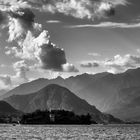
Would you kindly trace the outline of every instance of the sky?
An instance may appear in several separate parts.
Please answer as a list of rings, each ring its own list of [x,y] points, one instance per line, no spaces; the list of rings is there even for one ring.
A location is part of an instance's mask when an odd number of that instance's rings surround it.
[[[84,73],[94,74],[106,71],[114,74],[123,72],[129,69],[136,68],[140,66],[140,22],[140,0],[0,0],[0,74],[0,90],[8,90],[18,85],[39,78],[54,78],[61,75],[64,78]]]

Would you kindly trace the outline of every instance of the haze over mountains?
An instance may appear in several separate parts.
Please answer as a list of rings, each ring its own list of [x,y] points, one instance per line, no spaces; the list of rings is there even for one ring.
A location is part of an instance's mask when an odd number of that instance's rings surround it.
[[[140,68],[135,69],[129,70],[123,73],[114,75],[115,74],[105,73],[100,73],[95,75],[83,74],[75,77],[71,77],[67,79],[64,79],[60,77],[51,80],[45,79],[38,79],[34,81],[27,83],[23,84],[8,92],[3,96],[1,96],[1,99],[8,97],[12,95],[24,95],[36,92],[50,84],[57,84],[59,85],[67,88],[75,94],[81,98],[87,101],[91,104],[96,106],[99,110],[103,112],[110,113],[122,119],[138,120],[138,119],[140,115],[139,109],[140,111]],[[32,95],[28,95],[26,101],[28,101],[28,99],[32,98]],[[31,103],[34,104],[34,102]]]
[[[122,122],[118,119],[108,114],[101,113],[96,107],[89,104],[84,100],[79,98],[79,97],[74,94],[69,90],[68,89],[55,84],[51,84],[34,93],[26,95],[14,95],[9,97],[4,100],[13,106],[13,107],[24,112],[25,113],[29,113],[34,112],[37,110],[50,110],[48,111],[55,110],[63,110],[72,111],[76,114],[81,115],[87,115],[88,113],[92,116],[92,120],[98,123],[120,123]]]

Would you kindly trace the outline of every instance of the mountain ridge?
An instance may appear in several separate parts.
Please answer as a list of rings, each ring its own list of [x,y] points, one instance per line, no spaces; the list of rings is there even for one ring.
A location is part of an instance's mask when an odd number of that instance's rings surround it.
[[[8,92],[2,97],[1,95],[1,99],[8,97],[15,94],[16,95],[24,95],[35,92],[46,86],[50,84],[57,84],[59,85],[67,88],[74,93],[79,97],[86,100],[89,103],[96,106],[96,108],[102,111],[116,116],[123,119],[127,118],[128,116],[127,112],[123,111],[123,118],[122,115],[122,111],[120,112],[118,111],[123,109],[120,108],[124,108],[123,106],[127,104],[128,100],[132,99],[137,98],[139,97],[139,93],[134,92],[134,96],[131,96],[131,98],[128,96],[130,99],[124,100],[124,95],[130,94],[128,92],[126,93],[124,89],[130,89],[135,91],[135,87],[139,88],[140,86],[140,68],[136,68],[138,69],[131,69],[126,71],[126,72],[118,74],[114,74],[108,73],[106,72],[93,75],[88,74],[84,74],[73,77],[68,77],[70,78],[64,79],[59,77],[55,79],[50,79],[52,80],[42,78],[19,86],[12,90]],[[117,114],[115,111],[117,106],[118,109]],[[139,112],[137,112],[136,116],[139,116],[140,114]],[[132,112],[131,111],[129,115],[133,115],[133,111]],[[134,104],[130,100],[129,104]],[[124,102],[126,103],[122,103],[122,101]],[[135,108],[131,109],[135,110]]]
[[[78,115],[87,115],[88,113],[92,115],[93,120],[97,122],[98,123],[105,123],[103,122],[112,123],[120,122],[122,121],[108,114],[104,114],[98,110],[95,106],[88,104],[88,102],[82,99],[81,99],[69,90],[67,88],[54,84],[50,84],[45,87],[37,92],[27,95],[14,95],[10,97],[5,99],[5,101],[12,105],[15,108],[19,110],[21,110],[25,113],[29,113],[33,112],[37,110],[63,110],[72,111]]]

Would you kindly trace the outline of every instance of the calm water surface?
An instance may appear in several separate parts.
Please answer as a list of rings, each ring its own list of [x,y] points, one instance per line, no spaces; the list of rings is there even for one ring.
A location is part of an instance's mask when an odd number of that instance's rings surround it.
[[[101,126],[97,125],[87,126],[51,126],[53,125],[45,126],[26,126],[22,125],[18,126],[6,125],[0,125],[0,140],[140,140],[140,125],[111,125]]]

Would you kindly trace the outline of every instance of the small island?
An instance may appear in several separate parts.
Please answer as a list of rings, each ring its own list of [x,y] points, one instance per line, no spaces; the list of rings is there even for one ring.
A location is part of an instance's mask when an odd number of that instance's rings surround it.
[[[35,111],[35,112],[22,115],[20,122],[22,124],[68,124],[66,125],[73,124],[88,125],[92,123],[94,123],[95,125],[96,122],[91,121],[91,117],[90,114],[84,115],[76,115],[75,113],[71,111],[59,110],[54,110],[50,111],[46,110],[44,111],[39,110]]]
[[[54,110],[50,111],[46,110],[45,111],[37,110],[35,112],[29,113],[25,113],[17,114],[1,115],[0,118],[0,123],[4,123],[11,124],[9,123],[16,124],[22,124],[26,125],[27,124],[36,125],[55,124],[64,124],[69,125],[73,124],[80,125],[85,125],[96,124],[96,122],[92,120],[90,114],[84,115],[78,115],[71,111],[61,110]]]

